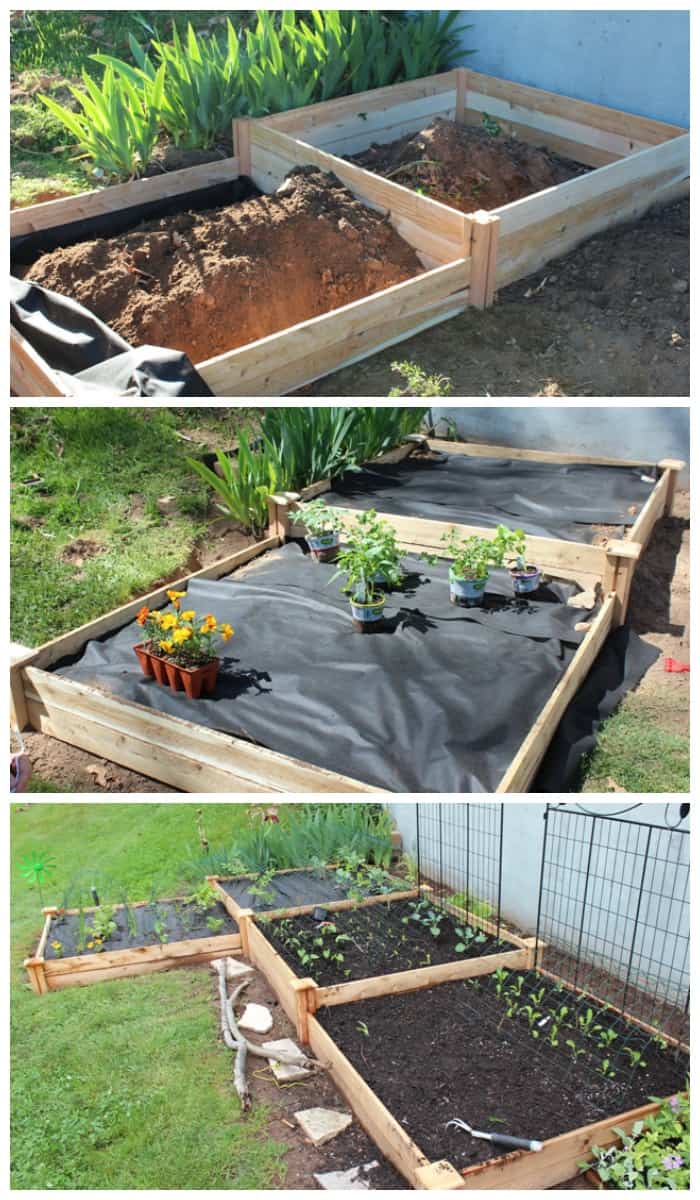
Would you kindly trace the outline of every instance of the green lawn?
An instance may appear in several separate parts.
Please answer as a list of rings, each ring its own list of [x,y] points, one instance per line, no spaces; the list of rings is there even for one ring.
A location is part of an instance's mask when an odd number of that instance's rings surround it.
[[[612,778],[616,784],[630,792],[657,793],[689,792],[690,788],[690,740],[687,734],[666,727],[663,711],[644,696],[631,693],[599,731],[597,748],[584,761],[580,791],[589,792],[611,791],[607,781]]]
[[[65,887],[77,873],[94,877],[104,899],[117,899],[120,883],[134,900],[148,895],[153,881],[162,895],[173,894],[184,883],[182,863],[197,846],[194,804],[62,804],[13,805],[11,817],[12,1185],[19,1189],[270,1189],[282,1182],[284,1146],[266,1135],[267,1110],[259,1105],[242,1121],[231,1078],[232,1055],[218,1041],[218,1019],[212,973],[207,969],[180,970],[36,996],[29,989],[21,962],[35,947],[41,926],[39,895],[20,878],[16,865],[28,852],[49,849],[58,863],[55,883],[45,889],[44,903],[60,902]],[[227,844],[247,813],[247,805],[220,804],[205,806],[206,833],[213,844]]]
[[[185,459],[195,451],[195,444],[176,437],[176,430],[208,429],[221,448],[230,446],[237,429],[251,419],[251,409],[193,409],[187,415],[177,408],[16,408],[12,409],[11,504],[12,536],[11,638],[26,645],[36,645],[109,611],[181,568],[185,570],[194,546],[207,528],[208,491],[189,468]],[[156,499],[168,495],[177,497],[181,513],[175,517],[162,517],[156,507]],[[66,551],[77,538],[91,544],[81,563],[81,550]]]

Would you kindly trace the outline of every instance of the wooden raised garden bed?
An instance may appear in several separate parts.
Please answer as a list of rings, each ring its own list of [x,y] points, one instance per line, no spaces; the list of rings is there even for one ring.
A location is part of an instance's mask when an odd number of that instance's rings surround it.
[[[468,304],[482,308],[492,303],[496,289],[530,273],[615,222],[639,217],[651,204],[668,202],[686,192],[689,172],[689,137],[684,129],[460,69],[262,119],[235,122],[236,156],[223,161],[12,211],[11,237],[44,230],[247,176],[264,192],[272,193],[295,166],[314,165],[334,173],[365,205],[383,212],[403,239],[415,250],[426,271],[419,276],[195,365],[212,392],[220,396],[272,396],[285,394],[460,313]],[[484,111],[521,140],[543,146],[595,168],[585,175],[493,210],[465,214],[338,158],[423,128],[433,117],[444,116],[468,124],[480,124]],[[71,395],[54,371],[17,331],[11,330],[11,389],[18,396]]]
[[[87,643],[129,626],[144,603],[152,609],[167,602],[165,586],[36,649],[21,651],[12,663],[10,678],[12,708],[18,729],[32,728],[160,780],[182,791],[227,793],[278,792],[382,793],[384,789],[233,736],[159,711],[55,673],[50,668],[81,651]],[[618,603],[615,591],[607,592],[573,656],[520,745],[498,787],[499,792],[527,792],[561,717],[593,664],[613,624]],[[219,579],[283,543],[284,537],[272,536],[168,586],[184,592],[194,579]]]
[[[239,924],[244,953],[273,985],[286,1014],[295,1023],[298,1035],[303,1042],[308,1042],[309,1017],[325,1006],[334,1006],[369,998],[419,991],[447,981],[476,978],[498,969],[525,970],[534,966],[535,938],[523,938],[475,914],[452,905],[440,904],[457,920],[494,944],[481,953],[461,955],[448,949],[443,962],[367,976],[320,986],[312,978],[299,976],[273,944],[278,938],[275,926],[279,922],[311,915],[315,905],[260,914],[230,904],[230,898],[223,892],[222,901]],[[432,903],[432,890],[425,885],[420,889],[370,896],[362,900],[346,900],[320,906],[340,922],[339,933],[345,929],[343,919],[359,914],[367,917],[366,928],[371,929],[373,911],[381,905],[388,911],[398,904],[402,918],[420,896]],[[428,947],[435,952],[439,943],[427,933],[419,944],[421,953]],[[348,943],[343,941],[344,963],[349,959]],[[409,942],[410,950],[395,949],[398,958],[414,949]],[[365,948],[365,960],[371,962],[368,941]],[[342,967],[338,964],[330,969],[342,976]],[[368,969],[362,965],[354,971]],[[501,949],[498,943],[506,945],[507,949]]]
[[[442,1027],[435,1032],[435,1040],[425,1045],[426,1030],[416,1030],[410,1014],[420,1015],[427,1029],[432,1031],[437,1004],[450,1016],[450,1030],[457,1019],[457,989],[469,981],[487,984],[497,970],[524,971],[528,980],[554,979],[560,989],[557,1000],[573,1006],[580,997],[597,1006],[597,1000],[537,967],[535,939],[521,939],[523,949],[458,964],[463,969],[477,964],[483,971],[443,974],[440,967],[386,976],[336,988],[317,988],[311,979],[298,979],[271,946],[252,918],[248,930],[250,959],[267,977],[289,1017],[296,1023],[298,1037],[325,1066],[356,1117],[387,1159],[401,1172],[410,1187],[421,1190],[513,1190],[555,1187],[574,1176],[593,1146],[605,1147],[616,1142],[620,1128],[630,1131],[635,1122],[659,1110],[656,1101],[620,1109],[618,1091],[610,1091],[614,1114],[543,1139],[542,1151],[517,1150],[500,1153],[483,1142],[471,1142],[470,1165],[457,1167],[446,1158],[435,1159],[435,1148],[427,1155],[412,1135],[405,1115],[394,1114],[363,1076],[366,1066],[353,1064],[326,1025],[336,1026],[335,1011],[342,1027],[358,1045],[359,1060],[370,1047],[382,1062],[374,1068],[383,1092],[388,1083],[402,1097],[410,1091],[421,1093],[428,1084],[421,1070],[421,1054],[437,1060],[439,1094],[434,1094],[434,1129],[446,1124],[444,1117],[460,1116],[483,1130],[488,1121],[477,1108],[480,1019],[471,1033],[474,1047],[470,1063],[471,1087],[463,1094],[459,1090],[460,1068],[440,1070],[440,1063],[468,1054],[457,1030],[453,1044]],[[519,1136],[538,1136],[537,1086],[542,1087],[540,1060],[525,1107],[518,1114],[529,1128],[517,1131]],[[383,1033],[387,1028],[398,1031],[408,1027],[415,1031],[408,1051],[412,1064],[395,1063]],[[374,1020],[384,1001],[392,1005],[409,1000],[409,1012],[391,1010],[378,1032]],[[631,1030],[650,1028],[626,1014]],[[449,1113],[441,1106],[449,1089],[454,1093]],[[610,1004],[605,1009],[612,1020],[624,1016]],[[493,1132],[517,1132],[501,1124],[489,1126]],[[465,1134],[459,1136],[460,1151],[470,1146]],[[669,1045],[677,1045],[654,1029],[653,1033]],[[685,1068],[682,1063],[677,1072],[682,1088]],[[352,1006],[345,1013],[338,1006]]]
[[[443,74],[260,119],[266,131],[267,170],[274,179],[289,156],[333,171],[359,194],[374,186],[376,201],[393,215],[410,219],[405,207],[416,194],[392,180],[383,179],[342,158],[423,130],[438,116],[468,126],[482,126],[485,113],[500,126],[502,133],[593,168],[589,173],[484,213],[472,214],[472,301],[481,306],[491,304],[496,290],[543,267],[549,260],[567,253],[583,240],[617,223],[638,218],[653,204],[667,203],[687,193],[689,170],[689,134],[684,128],[552,93],[460,67]],[[244,156],[249,134],[244,123],[238,123],[237,149]],[[451,228],[446,217],[442,236]],[[288,143],[295,138],[297,150]]]
[[[234,920],[222,904],[217,905],[216,917],[229,927],[227,931],[214,934],[204,934],[205,918],[197,922],[193,913],[192,924],[200,926],[199,935],[183,937],[175,935],[176,940],[160,941],[151,930],[144,935],[153,938],[152,944],[128,945],[121,949],[114,949],[108,944],[116,940],[137,941],[143,934],[143,930],[130,937],[126,922],[125,905],[108,905],[114,911],[119,930],[115,938],[110,938],[106,949],[99,951],[93,946],[76,953],[56,955],[51,943],[55,938],[63,949],[67,942],[74,943],[80,910],[76,908],[63,911],[56,907],[44,907],[44,925],[35,954],[23,962],[33,991],[39,994],[74,986],[84,986],[106,980],[146,974],[179,966],[194,966],[241,951],[242,939]],[[184,902],[181,898],[156,901],[156,905],[169,909],[169,919],[183,932],[179,911]],[[151,901],[140,901],[128,906],[140,928],[143,924],[151,905]],[[87,907],[82,910],[87,924],[96,907]]]
[[[455,442],[431,437],[422,441],[422,448],[442,453],[493,458],[523,459],[538,462],[570,463],[625,467],[648,467],[658,473],[657,482],[631,527],[626,528],[621,538],[607,540],[603,546],[559,539],[527,535],[527,560],[536,564],[546,573],[576,582],[585,590],[600,587],[604,595],[615,592],[616,604],[612,622],[613,628],[625,621],[634,570],[651,537],[657,520],[671,512],[678,474],[686,464],[680,460],[662,459],[654,465],[643,461],[585,456],[476,443]],[[494,529],[389,513],[379,510],[378,514],[396,530],[400,543],[408,552],[445,554],[441,536],[453,528],[462,536],[491,536]],[[269,533],[286,537],[302,536],[303,529],[294,523],[294,509],[303,501],[332,490],[332,480],[326,479],[309,486],[301,492],[273,496]],[[381,462],[398,462],[412,455],[421,439],[413,436],[402,446],[382,456]],[[353,510],[348,508],[347,524],[353,524]]]

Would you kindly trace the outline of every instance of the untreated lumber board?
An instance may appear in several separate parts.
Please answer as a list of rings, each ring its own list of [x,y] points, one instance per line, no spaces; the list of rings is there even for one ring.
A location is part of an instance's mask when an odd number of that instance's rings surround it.
[[[664,515],[669,516],[672,512],[678,477],[679,472],[685,468],[686,464],[684,460],[668,459],[663,459],[658,464],[658,468],[664,472],[667,476],[667,489],[666,500],[664,510]]]
[[[65,397],[69,394],[60,382],[55,374],[42,357],[14,327],[10,325],[10,390],[15,397],[38,396]]]
[[[568,705],[575,695],[601,649],[611,627],[616,604],[616,596],[614,592],[606,596],[598,613],[562,677],[532,726],[503,777],[497,791],[501,793],[512,792],[527,792],[554,733]]]
[[[279,546],[279,538],[273,536],[253,544],[208,566],[134,599],[114,610],[48,642],[37,648],[33,653],[32,665],[46,668],[80,650],[88,641],[119,629],[132,621],[142,607],[156,608],[166,603],[168,590],[185,591],[189,582],[201,579],[216,579],[235,570],[267,551]]]
[[[361,1001],[372,998],[401,994],[433,987],[442,983],[480,977],[501,968],[523,970],[528,967],[529,956],[527,950],[515,949],[508,951],[391,973],[318,988],[316,994],[316,1007],[330,1006]]]
[[[401,1173],[414,1188],[419,1186],[418,1170],[430,1165],[428,1160],[379,1099],[314,1016],[310,1015],[308,1019],[309,1040],[312,1051],[316,1058],[325,1065],[332,1080],[352,1109],[359,1122],[384,1155]]]
[[[25,693],[32,727],[141,773],[154,776],[178,789],[202,792],[316,791],[327,792],[382,792],[372,786],[190,722],[111,695],[91,687],[30,666],[25,671]]]
[[[417,277],[262,339],[250,345],[199,364],[198,371],[215,394],[230,396],[278,396],[359,360],[410,335],[464,311],[468,300],[469,260],[464,259],[429,271]]]
[[[534,117],[546,117],[558,122],[569,123],[580,128],[579,142],[590,133],[595,140],[586,143],[592,146],[605,145],[598,136],[603,133],[627,143],[622,153],[632,153],[638,145],[657,145],[688,132],[685,128],[537,88],[502,79],[467,68],[461,68],[465,75],[466,104],[478,110],[485,97],[493,107],[495,101],[502,101],[511,114],[527,113],[527,123],[531,125]],[[492,106],[489,110],[490,115],[499,115]],[[608,145],[612,148],[619,143],[611,141]]]
[[[229,157],[221,160],[101,189],[12,210],[10,217],[10,236],[15,237],[126,209],[181,194],[234,180],[240,175],[238,157]]]
[[[248,956],[255,967],[262,972],[273,989],[288,1018],[296,1024],[297,1011],[296,994],[294,986],[297,981],[296,975],[269,943],[255,923],[251,921],[248,928],[249,951]]]
[[[529,1190],[555,1187],[579,1173],[579,1163],[589,1155],[593,1146],[605,1147],[620,1141],[615,1130],[622,1128],[628,1133],[636,1122],[659,1111],[660,1104],[651,1103],[616,1116],[605,1118],[597,1122],[546,1140],[541,1151],[513,1151],[501,1157],[467,1168],[462,1172],[465,1188],[481,1190]]]
[[[527,460],[560,463],[575,463],[608,466],[631,467],[654,466],[651,460],[623,459],[553,451],[540,450],[478,442],[460,442],[429,436],[428,441],[428,448],[442,453],[494,458],[507,458],[517,460]]]
[[[496,283],[501,287],[539,269],[549,261],[566,253],[586,238],[624,220],[640,216],[650,205],[680,194],[685,189],[689,172],[689,137],[681,136],[544,191],[492,210],[500,219],[500,227]]]
[[[637,543],[644,551],[650,539],[657,520],[664,515],[669,487],[669,475],[664,471],[655,486],[628,533],[629,542]]]

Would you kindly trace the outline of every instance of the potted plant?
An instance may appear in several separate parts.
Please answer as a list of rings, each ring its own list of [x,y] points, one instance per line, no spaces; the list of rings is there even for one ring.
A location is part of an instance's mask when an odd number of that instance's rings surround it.
[[[501,561],[509,563],[508,567],[516,596],[536,591],[539,586],[541,578],[541,569],[527,564],[524,557],[526,549],[526,541],[524,532],[519,529],[511,532],[504,525],[498,525],[496,535],[496,540],[503,552]]]
[[[499,525],[492,539],[473,534],[460,540],[454,527],[441,537],[448,554],[453,560],[449,573],[451,603],[469,607],[482,605],[491,567],[502,566],[508,555],[517,555],[525,550],[524,535],[521,530],[511,531],[504,525]]]
[[[312,558],[316,561],[328,561],[334,558],[340,546],[340,536],[343,530],[343,510],[328,506],[321,498],[307,502],[291,514],[294,523],[303,524],[306,530],[306,541]]]
[[[384,618],[385,596],[382,588],[388,586],[399,586],[403,579],[400,551],[392,528],[378,517],[373,509],[358,515],[357,520],[337,558],[338,570],[332,578],[345,574],[346,582],[342,590],[348,592],[353,624],[358,631],[364,633],[375,632],[382,628]]]
[[[214,692],[219,665],[215,647],[217,638],[226,643],[233,634],[233,629],[228,623],[219,623],[211,613],[199,617],[194,609],[180,611],[180,602],[185,593],[172,590],[167,593],[172,607],[164,612],[143,607],[135,618],[144,630],[144,640],[133,648],[146,676],[154,676],[159,684],[170,686],[173,691],[184,690],[189,699],[198,699],[203,691]]]

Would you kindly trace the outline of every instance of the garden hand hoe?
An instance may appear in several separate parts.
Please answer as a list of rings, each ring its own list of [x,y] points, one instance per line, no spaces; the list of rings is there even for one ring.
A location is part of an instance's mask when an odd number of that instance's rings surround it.
[[[490,1141],[493,1145],[511,1149],[521,1149],[533,1151],[541,1151],[544,1145],[541,1141],[519,1138],[503,1134],[477,1131],[460,1119],[453,1119],[447,1123],[446,1128],[453,1126],[468,1133],[473,1137]]]

